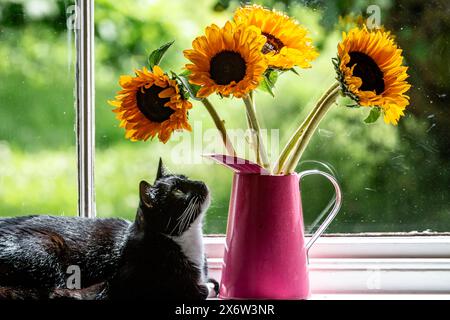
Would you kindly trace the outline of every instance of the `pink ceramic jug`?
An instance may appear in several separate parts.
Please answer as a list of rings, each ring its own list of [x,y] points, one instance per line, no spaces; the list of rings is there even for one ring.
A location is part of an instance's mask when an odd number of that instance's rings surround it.
[[[235,170],[234,175],[229,210],[224,258],[220,288],[220,298],[227,299],[307,299],[310,295],[310,285],[308,269],[308,252],[312,245],[332,221],[340,209],[341,201],[341,193],[338,183],[334,177],[329,174],[316,170],[312,170],[286,175],[270,175],[257,165],[245,160],[216,155],[209,157]],[[301,202],[300,181],[304,176],[318,174],[328,178],[335,188],[336,200],[333,208],[323,223],[307,243],[305,243],[303,218]]]

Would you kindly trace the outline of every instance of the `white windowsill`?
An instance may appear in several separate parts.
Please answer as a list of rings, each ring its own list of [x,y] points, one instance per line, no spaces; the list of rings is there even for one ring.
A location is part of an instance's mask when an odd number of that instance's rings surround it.
[[[310,274],[312,293],[312,299],[334,299],[343,300],[352,299],[450,299],[450,236],[358,236],[356,237],[326,237],[320,238],[311,250],[310,269]],[[205,237],[205,242],[211,276],[220,281],[225,237]]]

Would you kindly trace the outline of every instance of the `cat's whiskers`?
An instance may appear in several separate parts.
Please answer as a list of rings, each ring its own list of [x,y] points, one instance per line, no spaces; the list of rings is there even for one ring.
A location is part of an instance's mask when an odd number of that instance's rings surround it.
[[[186,226],[191,223],[194,221],[191,221],[193,217],[197,214],[199,209],[200,201],[199,197],[195,197],[194,205],[190,215],[187,220],[186,225]]]
[[[184,224],[183,225],[183,230],[185,230],[189,223],[196,210],[197,202],[197,198],[194,198],[192,209],[191,209],[189,214],[185,220]]]
[[[180,216],[177,220],[177,223],[176,224],[170,233],[170,234],[174,233],[177,228],[178,228],[182,221],[180,218]],[[184,215],[184,212],[183,213]]]
[[[190,202],[189,209],[187,212],[187,213],[183,218],[179,228],[179,232],[182,232],[185,228],[187,222],[189,218],[189,217],[194,209],[194,206],[195,200],[193,197]]]
[[[194,205],[194,198],[192,198],[189,202],[189,203],[182,215],[178,218],[181,220],[182,220],[186,218],[188,216]]]
[[[191,199],[184,211],[177,220],[178,221],[174,228],[173,229],[170,233],[172,234],[181,224],[183,220],[183,219],[189,212],[189,211],[193,205],[193,199]]]
[[[165,229],[167,230],[170,224],[172,217],[169,217],[169,219]]]
[[[180,223],[189,212],[190,209],[192,205],[192,201],[190,201],[187,206],[183,212],[177,219],[179,222]]]
[[[180,229],[180,233],[182,230],[186,230],[186,228],[189,224],[192,217],[195,213],[197,209],[198,204],[197,203],[198,198],[196,197],[194,197],[190,200],[193,200],[192,205],[190,209],[189,214],[183,219],[185,220],[183,223],[181,228]]]
[[[192,205],[192,198],[191,201],[190,201],[180,217],[179,216],[177,220],[182,220],[188,213]]]

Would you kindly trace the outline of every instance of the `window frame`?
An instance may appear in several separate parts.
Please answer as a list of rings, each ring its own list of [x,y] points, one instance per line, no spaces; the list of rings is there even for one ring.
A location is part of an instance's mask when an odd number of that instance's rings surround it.
[[[349,298],[362,297],[371,297],[375,294],[393,295],[397,297],[410,294],[423,294],[450,298],[450,233],[383,233],[346,234],[324,235],[315,243],[311,250],[310,269],[313,297],[322,298],[332,297],[336,294]],[[95,120],[94,37],[94,0],[76,0],[78,24],[76,29],[76,50],[77,54],[76,71],[76,100],[78,172],[78,216],[92,218],[96,217],[95,204],[94,171],[95,149]],[[225,240],[225,235],[216,236],[206,235],[204,241],[211,276],[220,279]]]
[[[78,180],[78,215],[81,217],[96,218],[94,169],[95,153],[95,78],[94,25],[94,0],[75,0],[75,7],[76,21],[75,29],[76,63],[75,73],[76,89],[76,128]]]

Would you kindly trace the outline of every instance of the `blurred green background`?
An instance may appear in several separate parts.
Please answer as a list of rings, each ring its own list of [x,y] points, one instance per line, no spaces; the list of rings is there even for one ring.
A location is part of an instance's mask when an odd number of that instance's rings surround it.
[[[344,27],[337,18],[351,13],[364,15],[369,5],[376,4],[381,8],[381,22],[396,35],[397,41],[403,49],[413,87],[410,92],[411,104],[397,128],[379,121],[371,126],[362,122],[369,110],[335,107],[323,122],[311,143],[298,170],[331,167],[342,185],[344,197],[343,209],[327,232],[343,232],[450,231],[450,109],[449,105],[450,73],[450,6],[447,0],[426,2],[419,0],[271,1],[254,1],[286,11],[308,28],[320,55],[311,69],[300,71],[301,75],[285,74],[277,84],[274,98],[265,93],[257,93],[259,115],[265,128],[280,129],[280,149],[323,91],[333,82],[334,74],[331,59],[336,53],[336,46]],[[51,0],[0,0],[0,217],[36,213],[75,215],[77,202],[75,137],[74,132],[74,57],[73,32],[67,28],[67,20],[73,12],[73,1]],[[158,158],[162,156],[170,169],[206,181],[212,190],[213,200],[207,216],[205,228],[207,233],[225,233],[230,187],[232,175],[228,170],[208,162],[199,163],[201,149],[177,157],[177,144],[183,140],[193,144],[194,134],[177,134],[166,146],[157,141],[132,143],[126,140],[106,101],[113,98],[118,88],[117,80],[120,74],[132,74],[132,70],[143,66],[150,51],[171,40],[177,40],[161,64],[164,69],[180,71],[186,61],[180,51],[190,47],[191,41],[211,23],[223,24],[240,2],[224,0],[147,0],[95,0],[96,52],[96,199],[98,216],[134,218],[138,199],[137,190],[140,179],[154,180]],[[322,178],[306,178],[302,188],[306,225],[309,231],[317,227],[316,219],[333,196],[331,188]],[[222,100],[213,98],[229,128],[244,128],[245,120],[242,102],[236,99]],[[190,115],[191,122],[201,121],[203,129],[212,128],[212,123],[201,104],[195,103]]]

